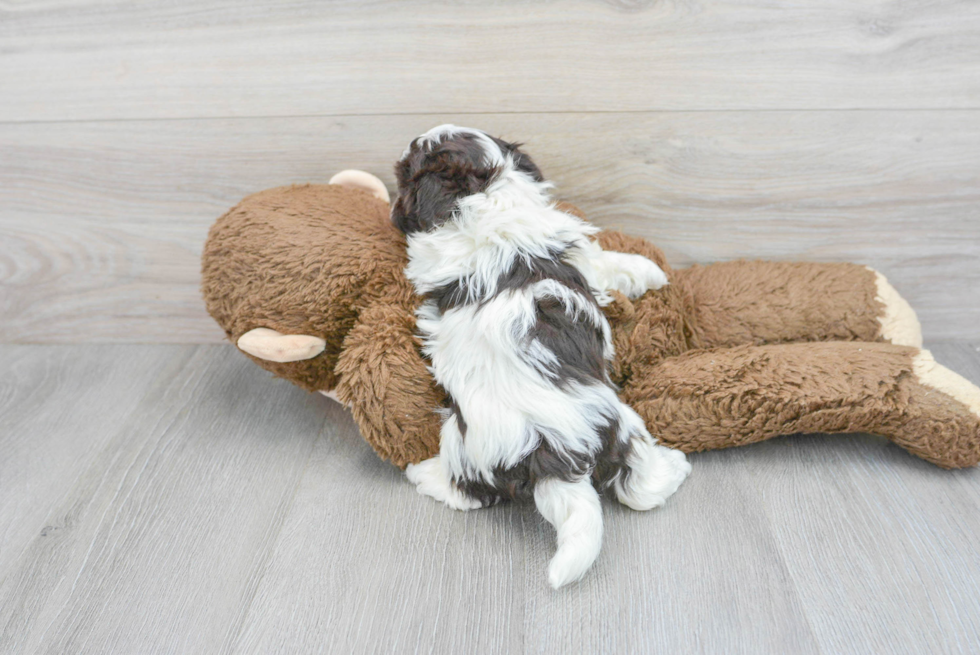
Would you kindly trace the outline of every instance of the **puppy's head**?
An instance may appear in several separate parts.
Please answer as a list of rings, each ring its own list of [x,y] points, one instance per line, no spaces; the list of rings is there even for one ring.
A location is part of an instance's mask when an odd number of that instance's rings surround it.
[[[537,182],[543,181],[541,172],[531,159],[519,149],[519,145],[506,142],[475,129],[458,127],[449,124],[436,127],[412,141],[395,167],[398,195],[392,207],[392,222],[405,234],[429,230],[442,225],[451,218],[457,201],[463,197],[483,192],[498,178],[516,172],[527,176]]]

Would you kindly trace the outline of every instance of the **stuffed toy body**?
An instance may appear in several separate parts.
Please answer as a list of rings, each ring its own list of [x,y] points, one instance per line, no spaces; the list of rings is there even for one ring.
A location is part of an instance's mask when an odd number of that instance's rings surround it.
[[[597,237],[603,249],[643,255],[660,265],[670,284],[632,301],[619,294],[606,309],[616,352],[611,374],[623,400],[641,415],[652,435],[665,445],[690,452],[748,444],[781,435],[812,432],[839,433],[866,432],[884,436],[919,457],[945,468],[973,466],[980,460],[980,388],[936,362],[921,346],[921,332],[914,312],[879,272],[855,264],[785,263],[738,261],[673,270],[653,243],[613,231],[603,231]],[[401,467],[426,460],[439,453],[440,418],[434,410],[444,406],[446,396],[435,384],[420,353],[414,313],[421,302],[403,273],[407,262],[405,238],[391,225],[387,191],[376,177],[347,170],[327,184],[273,188],[245,198],[212,226],[202,257],[202,288],[208,311],[240,349],[262,367],[306,389],[326,393],[348,406],[364,437],[379,455]]]

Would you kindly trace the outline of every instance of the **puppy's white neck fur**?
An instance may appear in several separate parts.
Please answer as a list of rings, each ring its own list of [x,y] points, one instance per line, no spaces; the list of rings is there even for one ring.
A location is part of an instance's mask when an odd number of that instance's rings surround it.
[[[499,276],[510,269],[516,261],[539,257],[548,258],[584,241],[599,230],[577,218],[556,209],[549,193],[551,184],[537,181],[505,164],[502,174],[484,192],[460,198],[451,220],[434,230],[410,235],[407,239],[409,262],[405,273],[418,292],[423,294],[452,283],[462,283],[470,300],[484,299],[495,294]]]

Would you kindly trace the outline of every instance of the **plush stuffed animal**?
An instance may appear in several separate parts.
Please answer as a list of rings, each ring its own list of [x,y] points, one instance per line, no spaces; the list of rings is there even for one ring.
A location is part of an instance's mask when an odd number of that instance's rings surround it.
[[[973,466],[980,460],[980,388],[935,362],[921,346],[921,332],[914,312],[879,272],[854,264],[729,262],[672,271],[659,248],[642,239],[607,230],[598,236],[603,249],[643,254],[667,272],[671,284],[631,302],[621,295],[605,309],[612,326],[616,352],[612,376],[624,399],[644,418],[651,433],[666,445],[689,452],[748,444],[780,435],[809,432],[881,434],[920,458],[946,468]],[[203,292],[208,310],[232,342],[262,367],[309,390],[327,393],[349,407],[363,435],[380,456],[401,467],[433,457],[439,450],[439,409],[445,400],[420,355],[413,312],[420,302],[403,274],[406,258],[404,237],[390,224],[387,192],[379,179],[364,172],[344,171],[327,184],[273,188],[245,198],[212,226],[203,254]]]

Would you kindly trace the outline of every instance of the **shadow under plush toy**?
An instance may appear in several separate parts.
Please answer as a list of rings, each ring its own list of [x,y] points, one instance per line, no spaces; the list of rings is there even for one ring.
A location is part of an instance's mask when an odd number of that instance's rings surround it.
[[[945,468],[973,466],[980,460],[980,388],[935,362],[922,347],[917,316],[879,272],[854,264],[731,262],[672,271],[659,248],[642,239],[607,230],[597,235],[603,249],[645,255],[667,273],[670,285],[631,301],[620,294],[605,310],[611,324],[616,354],[612,375],[622,398],[644,418],[651,434],[666,445],[688,452],[742,445],[788,434],[867,432],[882,435],[917,456]],[[382,457],[403,468],[439,453],[440,418],[432,409],[444,406],[445,395],[435,384],[419,351],[414,312],[421,302],[403,272],[407,262],[405,239],[390,223],[387,191],[377,177],[347,170],[326,184],[274,188],[246,197],[212,226],[203,254],[203,292],[208,310],[232,342],[262,367],[308,390],[327,393],[349,406],[363,436]]]

